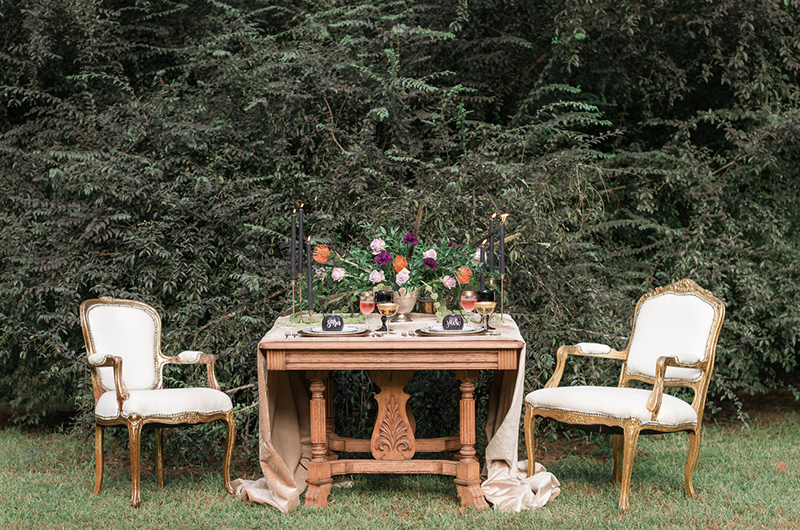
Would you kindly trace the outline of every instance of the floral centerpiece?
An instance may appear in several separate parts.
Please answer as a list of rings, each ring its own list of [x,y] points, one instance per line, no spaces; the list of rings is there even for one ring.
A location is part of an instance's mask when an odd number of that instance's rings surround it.
[[[330,293],[348,291],[355,293],[365,290],[393,290],[403,294],[415,292],[433,297],[436,309],[444,309],[441,299],[443,295],[455,294],[457,286],[469,283],[472,277],[471,264],[475,263],[473,253],[454,242],[441,238],[437,241],[423,242],[414,233],[402,232],[394,228],[379,228],[370,242],[343,252],[325,244],[318,244],[313,247],[312,257],[315,262],[315,284]]]

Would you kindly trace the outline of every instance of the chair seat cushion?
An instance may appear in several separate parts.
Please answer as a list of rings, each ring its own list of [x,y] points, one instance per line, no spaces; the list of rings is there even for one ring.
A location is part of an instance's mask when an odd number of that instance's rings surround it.
[[[233,409],[230,397],[221,391],[209,388],[175,388],[173,389],[163,389],[131,391],[130,396],[123,404],[122,417],[127,418],[134,414],[147,418],[173,419],[179,416],[189,413],[204,414],[226,413]],[[119,410],[115,391],[108,391],[103,394],[97,402],[95,410],[96,417],[101,419],[112,420],[119,417]]]
[[[651,412],[645,407],[652,391],[642,389],[593,386],[576,386],[539,389],[528,394],[525,399],[526,403],[537,409],[570,412],[593,416],[620,419],[638,419],[642,425],[669,427],[697,424],[697,416],[691,405],[680,399],[664,393],[660,410],[656,420],[651,420]]]

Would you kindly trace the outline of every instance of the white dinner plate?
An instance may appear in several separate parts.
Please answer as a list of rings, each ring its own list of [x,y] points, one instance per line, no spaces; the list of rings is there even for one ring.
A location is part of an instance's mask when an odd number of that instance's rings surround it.
[[[445,330],[441,324],[422,328],[417,330],[417,334],[428,335],[450,336],[457,335],[471,335],[485,332],[484,328],[469,326],[465,326],[460,330]]]
[[[366,335],[369,333],[369,329],[345,325],[341,331],[335,331],[325,330],[320,326],[301,329],[298,333],[302,336],[309,337],[352,337]]]

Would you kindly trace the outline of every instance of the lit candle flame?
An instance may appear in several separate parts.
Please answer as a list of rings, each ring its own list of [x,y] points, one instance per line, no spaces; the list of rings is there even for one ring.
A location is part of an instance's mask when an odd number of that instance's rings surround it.
[[[506,220],[509,215],[509,214],[506,213],[501,215],[501,222],[505,223]]]
[[[492,219],[496,218],[497,214],[495,211],[491,217]]]

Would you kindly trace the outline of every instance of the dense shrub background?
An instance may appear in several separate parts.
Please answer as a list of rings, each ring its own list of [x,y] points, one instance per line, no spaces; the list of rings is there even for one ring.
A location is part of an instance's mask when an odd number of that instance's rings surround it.
[[[0,403],[24,421],[78,406],[87,425],[90,395],[77,309],[82,299],[104,295],[136,298],[152,304],[163,314],[167,354],[197,348],[219,355],[218,377],[234,394],[242,436],[252,443],[256,342],[287,303],[287,227],[290,210],[305,201],[309,234],[343,244],[365,240],[370,223],[412,226],[421,207],[421,236],[445,235],[469,245],[482,238],[492,211],[509,212],[512,231],[520,235],[510,244],[509,305],[528,339],[530,388],[546,381],[557,345],[583,339],[624,346],[635,300],[649,289],[689,276],[725,300],[729,312],[720,340],[712,406],[778,387],[797,392],[800,189],[800,1],[504,1],[202,1],[0,0]],[[353,417],[369,416],[370,401],[361,374],[341,375],[340,407]],[[567,382],[597,378],[613,381],[616,367],[577,363]],[[172,370],[173,385],[202,376]],[[419,391],[437,385],[423,377]],[[420,414],[435,408],[433,398]]]

